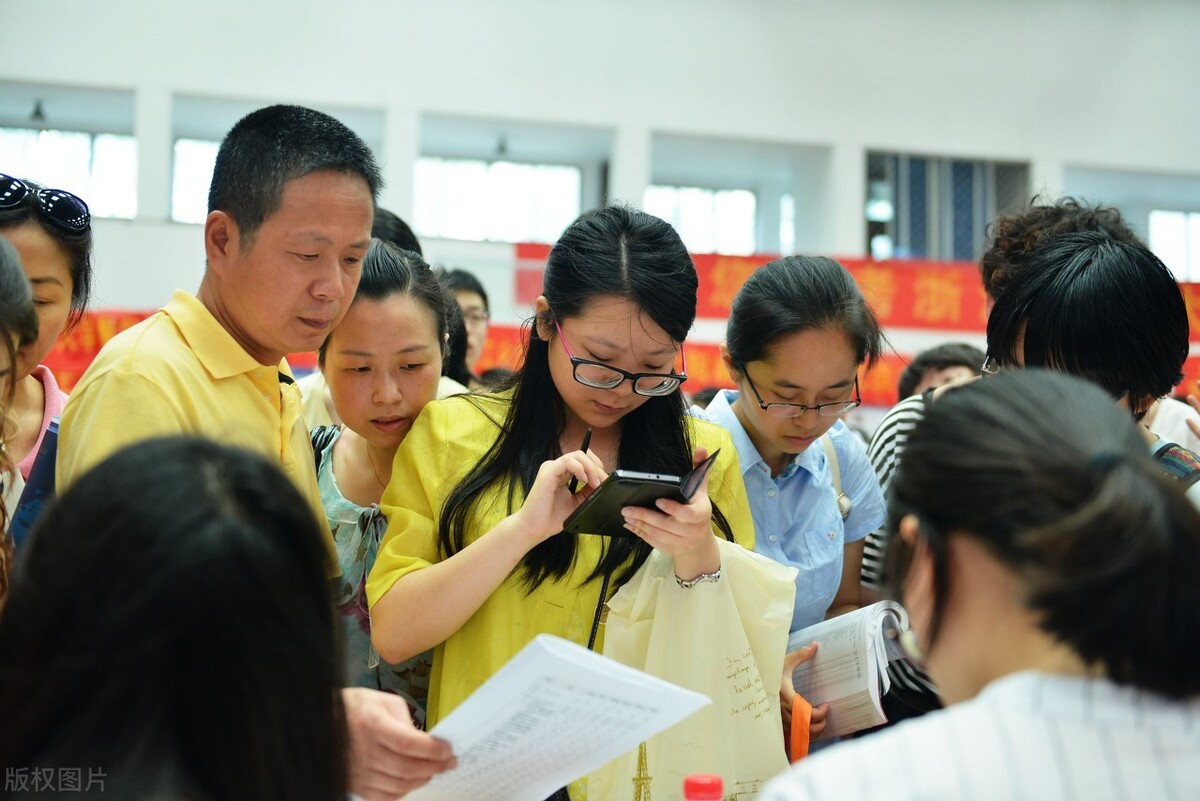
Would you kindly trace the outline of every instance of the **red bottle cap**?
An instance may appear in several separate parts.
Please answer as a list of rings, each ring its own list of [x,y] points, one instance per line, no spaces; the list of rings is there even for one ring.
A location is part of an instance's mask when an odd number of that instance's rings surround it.
[[[684,781],[683,795],[686,801],[720,801],[723,797],[723,783],[721,777],[707,774],[694,774],[686,777]]]

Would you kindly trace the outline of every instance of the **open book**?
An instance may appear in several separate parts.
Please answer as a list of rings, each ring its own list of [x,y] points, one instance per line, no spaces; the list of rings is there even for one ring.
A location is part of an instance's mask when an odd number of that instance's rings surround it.
[[[429,733],[452,744],[459,765],[406,796],[409,801],[461,801],[465,799],[497,799],[541,801],[563,786],[595,770],[710,703],[706,696],[674,685],[552,635],[539,635]]]
[[[905,658],[898,644],[899,634],[908,629],[908,615],[901,605],[892,601],[882,601],[795,632],[789,636],[787,652],[792,652],[815,641],[820,644],[815,657],[797,667],[793,674],[794,689],[814,706],[830,702],[828,724],[820,739],[841,736],[885,723],[887,719],[882,709],[880,697],[890,689],[887,662]]]

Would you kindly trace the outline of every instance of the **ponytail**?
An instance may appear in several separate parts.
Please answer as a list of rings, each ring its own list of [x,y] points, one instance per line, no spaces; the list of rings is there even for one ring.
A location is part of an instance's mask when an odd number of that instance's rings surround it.
[[[1028,606],[1043,613],[1042,627],[1075,650],[1089,664],[1102,664],[1108,676],[1119,683],[1136,685],[1169,697],[1182,698],[1200,692],[1200,649],[1196,642],[1200,609],[1200,583],[1195,571],[1200,562],[1200,516],[1175,482],[1148,459],[1115,458],[1110,465],[1091,466],[1098,475],[1094,491],[1080,507],[1054,523],[1024,532],[1018,538],[1019,546],[1032,556],[1019,572],[1029,589]]]
[[[1200,514],[1175,482],[1157,467],[1141,434],[1123,410],[1098,387],[1064,374],[1027,368],[978,381],[939,400],[908,440],[904,465],[893,484],[889,518],[893,533],[904,514],[916,513],[934,563],[934,605],[929,641],[934,642],[946,601],[948,537],[969,536],[983,543],[994,557],[1015,573],[1026,590],[1025,605],[1039,614],[1042,629],[1073,648],[1086,663],[1101,666],[1112,680],[1178,699],[1200,694],[1200,648],[1196,643],[1200,590]],[[892,565],[900,567],[905,551],[900,537],[893,537]]]

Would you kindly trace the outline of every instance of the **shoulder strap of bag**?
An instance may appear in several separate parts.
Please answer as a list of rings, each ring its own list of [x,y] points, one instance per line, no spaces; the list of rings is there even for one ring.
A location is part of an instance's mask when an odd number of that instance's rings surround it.
[[[837,499],[838,506],[842,519],[847,519],[853,505],[851,499],[843,492],[840,467],[840,463],[830,435],[826,433],[820,437],[820,441],[827,457],[829,463],[833,488]]]

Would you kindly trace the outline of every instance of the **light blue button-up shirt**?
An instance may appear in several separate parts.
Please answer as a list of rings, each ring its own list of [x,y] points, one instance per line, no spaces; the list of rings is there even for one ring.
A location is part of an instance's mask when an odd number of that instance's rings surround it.
[[[800,454],[775,479],[730,406],[738,397],[736,390],[719,392],[707,409],[691,408],[690,413],[728,429],[735,444],[755,526],[755,551],[783,564],[798,568],[795,603],[791,632],[822,621],[840,586],[846,543],[862,539],[884,522],[884,498],[861,438],[839,419],[828,432],[839,460],[843,492],[853,501],[849,516],[843,521],[838,508],[829,462],[823,447],[817,442]]]

